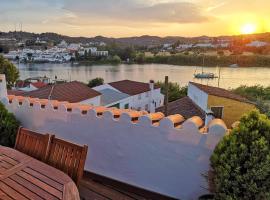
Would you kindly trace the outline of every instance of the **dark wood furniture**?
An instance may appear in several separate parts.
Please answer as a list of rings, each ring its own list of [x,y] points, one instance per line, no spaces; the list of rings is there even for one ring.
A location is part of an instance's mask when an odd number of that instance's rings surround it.
[[[78,186],[80,180],[82,177],[84,169],[85,162],[87,154],[88,146],[84,145],[85,146],[80,146],[76,144],[63,140],[56,138],[54,136],[51,138],[51,142],[50,147],[46,161],[48,164],[58,169],[59,169],[69,175],[74,181]]]
[[[47,154],[50,142],[51,135],[47,134],[41,134],[30,130],[25,128],[20,127],[17,134],[15,146],[14,148],[19,151],[24,153],[39,160],[44,161],[45,161]]]
[[[9,148],[0,146],[0,199],[4,199],[8,200],[13,199],[23,200],[30,199],[52,199],[75,200],[80,200],[78,190],[75,184],[69,176],[58,170],[27,155],[20,152],[14,149]]]

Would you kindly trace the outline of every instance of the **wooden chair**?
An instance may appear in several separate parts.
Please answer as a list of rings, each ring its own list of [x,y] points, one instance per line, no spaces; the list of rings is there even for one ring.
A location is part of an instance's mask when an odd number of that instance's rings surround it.
[[[50,165],[64,172],[70,176],[78,186],[79,182],[83,175],[84,167],[88,149],[88,145],[80,146],[78,145],[67,141],[56,138],[53,136],[51,140],[51,143],[49,151],[47,156],[46,162]]]
[[[25,128],[19,127],[18,132],[16,138],[15,146],[14,148],[19,151],[26,154],[39,160],[44,161],[46,160],[48,150],[50,143],[51,135],[47,134],[41,134],[30,130]]]

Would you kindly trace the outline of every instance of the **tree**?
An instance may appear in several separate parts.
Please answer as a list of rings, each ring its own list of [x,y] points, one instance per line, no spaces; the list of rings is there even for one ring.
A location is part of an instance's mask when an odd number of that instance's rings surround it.
[[[213,180],[215,199],[222,200],[257,200],[270,199],[270,120],[264,115],[255,110],[241,118],[239,126],[233,129],[230,134],[225,136],[222,140],[216,147],[211,157],[211,165],[213,169]]]
[[[187,95],[187,86],[181,87],[180,86],[178,83],[175,83],[169,82],[168,87],[169,87],[168,92],[169,93],[168,96],[169,102],[171,102],[183,97]],[[161,88],[161,93],[165,95],[165,83],[160,81],[156,83],[156,87],[157,86]]]
[[[18,128],[20,123],[19,122],[11,112],[10,114],[2,103],[0,103],[0,145],[6,146],[13,147],[15,143],[16,135]]]
[[[261,113],[266,114],[269,118],[270,116],[270,87],[264,87],[260,85],[251,86],[247,86],[243,85],[244,86],[240,86],[234,89],[233,88],[233,92],[240,95],[245,97],[251,101],[255,102],[258,109],[259,109]]]
[[[92,88],[93,87],[100,86],[98,85],[103,85],[104,83],[104,79],[99,77],[95,78],[89,81],[87,85],[88,85],[88,87]]]
[[[135,61],[140,64],[144,63],[145,61],[145,54],[143,53],[138,53],[136,56]]]
[[[19,76],[19,72],[15,65],[10,62],[6,59],[2,58],[4,57],[0,55],[0,74],[5,74],[6,77],[7,87],[10,88],[13,86],[14,86],[15,82],[18,80]]]

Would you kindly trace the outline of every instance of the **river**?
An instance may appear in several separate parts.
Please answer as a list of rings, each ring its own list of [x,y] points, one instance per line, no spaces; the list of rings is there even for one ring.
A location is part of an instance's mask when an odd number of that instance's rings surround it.
[[[194,79],[193,75],[195,71],[201,71],[201,67],[185,66],[180,66],[161,64],[146,64],[142,65],[136,64],[128,65],[124,64],[116,65],[95,65],[91,66],[79,65],[72,65],[68,63],[62,64],[52,64],[49,63],[45,64],[16,64],[20,72],[20,78],[23,79],[36,76],[46,76],[54,79],[55,75],[60,79],[73,80],[81,81],[86,83],[90,80],[96,77],[100,77],[104,78],[105,82],[109,82],[127,79],[138,81],[147,82],[151,79],[155,81],[164,80],[165,75],[168,75],[170,81],[179,83],[182,86],[186,85],[189,81],[193,81],[214,86],[218,86],[219,81],[220,87],[227,88],[234,88],[240,85],[251,85],[260,84],[266,86],[270,86],[270,68],[259,68],[253,67],[245,68],[241,67],[237,68],[221,67],[220,70],[220,81],[218,78],[211,80],[202,80]],[[217,67],[205,67],[204,72],[212,72],[218,75],[219,71]]]

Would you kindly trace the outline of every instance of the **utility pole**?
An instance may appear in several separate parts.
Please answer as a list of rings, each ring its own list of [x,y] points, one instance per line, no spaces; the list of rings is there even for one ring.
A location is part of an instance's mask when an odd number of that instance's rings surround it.
[[[164,105],[164,112],[165,116],[168,116],[168,92],[169,86],[168,85],[169,81],[168,80],[168,76],[165,76],[165,90]]]

